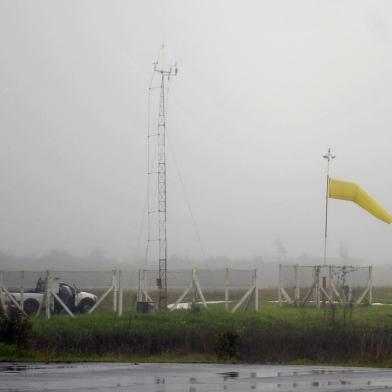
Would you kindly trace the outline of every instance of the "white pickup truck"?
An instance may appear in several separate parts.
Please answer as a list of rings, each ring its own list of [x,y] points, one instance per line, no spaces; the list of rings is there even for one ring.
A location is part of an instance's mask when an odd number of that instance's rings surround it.
[[[75,285],[72,286],[61,281],[56,281],[56,293],[66,306],[73,312],[86,313],[94,306],[97,301],[97,295],[79,290]],[[42,308],[45,308],[45,303],[43,303],[45,290],[45,281],[39,278],[36,287],[33,289],[25,290],[23,296],[23,308],[26,313],[30,315],[36,314],[40,308],[42,303]],[[53,309],[54,313],[59,313],[63,312],[63,308],[58,301],[54,298]],[[19,304],[21,303],[21,293],[17,292],[10,293]]]

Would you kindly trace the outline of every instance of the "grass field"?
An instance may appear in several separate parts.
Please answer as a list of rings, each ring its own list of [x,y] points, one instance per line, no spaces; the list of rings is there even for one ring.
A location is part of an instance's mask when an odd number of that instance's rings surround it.
[[[392,306],[337,309],[323,308],[319,309],[282,307],[263,301],[260,312],[229,313],[222,310],[211,310],[196,312],[180,311],[151,314],[138,314],[128,311],[121,319],[109,311],[104,310],[88,316],[78,316],[75,320],[63,315],[54,317],[48,321],[43,318],[33,319],[27,340],[21,345],[0,343],[0,360],[66,360],[155,361],[209,362],[222,361],[292,363],[330,363],[392,366]]]

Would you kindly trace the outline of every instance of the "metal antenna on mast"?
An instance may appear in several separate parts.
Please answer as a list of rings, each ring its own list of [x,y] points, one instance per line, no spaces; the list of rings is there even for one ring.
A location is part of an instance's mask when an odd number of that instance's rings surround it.
[[[148,170],[148,175],[156,174],[157,178],[157,204],[155,210],[149,210],[149,215],[156,212],[158,216],[157,230],[158,238],[154,239],[158,242],[158,257],[159,273],[157,283],[159,293],[158,300],[159,309],[163,310],[167,308],[167,230],[166,226],[167,212],[167,195],[166,172],[166,85],[170,80],[170,76],[176,76],[178,72],[176,65],[165,68],[159,66],[159,58],[154,64],[154,73],[158,74],[160,78],[160,86],[158,87],[160,91],[158,119],[156,132],[153,135],[149,133],[148,137],[157,136],[156,151],[156,166],[154,171]],[[149,238],[148,243],[154,240]],[[150,149],[150,140],[148,146]]]

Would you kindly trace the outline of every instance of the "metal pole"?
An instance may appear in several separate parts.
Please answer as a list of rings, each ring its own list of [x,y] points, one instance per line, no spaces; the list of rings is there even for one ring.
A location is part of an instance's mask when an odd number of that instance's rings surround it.
[[[323,156],[327,161],[327,166],[326,187],[326,193],[325,214],[325,220],[324,241],[324,247],[323,262],[325,266],[327,262],[327,248],[328,226],[328,211],[329,189],[329,179],[330,161],[334,159],[335,157],[332,153],[331,148],[328,148],[328,152]]]
[[[329,190],[329,175],[327,175],[326,195],[326,200],[325,215],[325,219],[324,238],[324,245],[323,260],[323,264],[326,265],[327,261],[327,247],[328,227],[328,210]],[[328,171],[329,169],[329,161],[328,163]]]

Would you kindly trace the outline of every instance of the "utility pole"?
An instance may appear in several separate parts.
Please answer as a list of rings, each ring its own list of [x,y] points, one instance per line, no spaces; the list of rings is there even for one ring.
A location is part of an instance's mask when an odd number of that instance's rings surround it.
[[[177,66],[166,68],[160,67],[157,60],[154,64],[154,72],[159,75],[160,84],[158,88],[160,89],[158,120],[156,130],[151,135],[149,130],[148,138],[155,136],[157,141],[154,151],[156,150],[156,163],[154,168],[148,168],[148,175],[156,175],[157,179],[156,188],[157,186],[156,204],[154,208],[149,208],[148,215],[157,213],[158,217],[157,230],[157,238],[150,238],[151,234],[148,228],[148,246],[151,241],[158,241],[158,263],[159,271],[157,281],[158,293],[158,305],[160,310],[165,310],[167,307],[167,229],[166,225],[167,217],[167,185],[166,180],[167,176],[166,163],[166,89],[171,76],[177,76]],[[151,156],[150,145],[150,138],[148,141],[148,155]]]
[[[325,220],[324,241],[324,250],[323,261],[324,265],[326,265],[327,259],[327,248],[328,226],[328,211],[329,189],[329,178],[330,164],[333,159],[335,159],[336,156],[332,154],[331,148],[328,148],[328,149],[327,153],[322,157],[327,160],[327,165],[326,186],[326,197]]]

